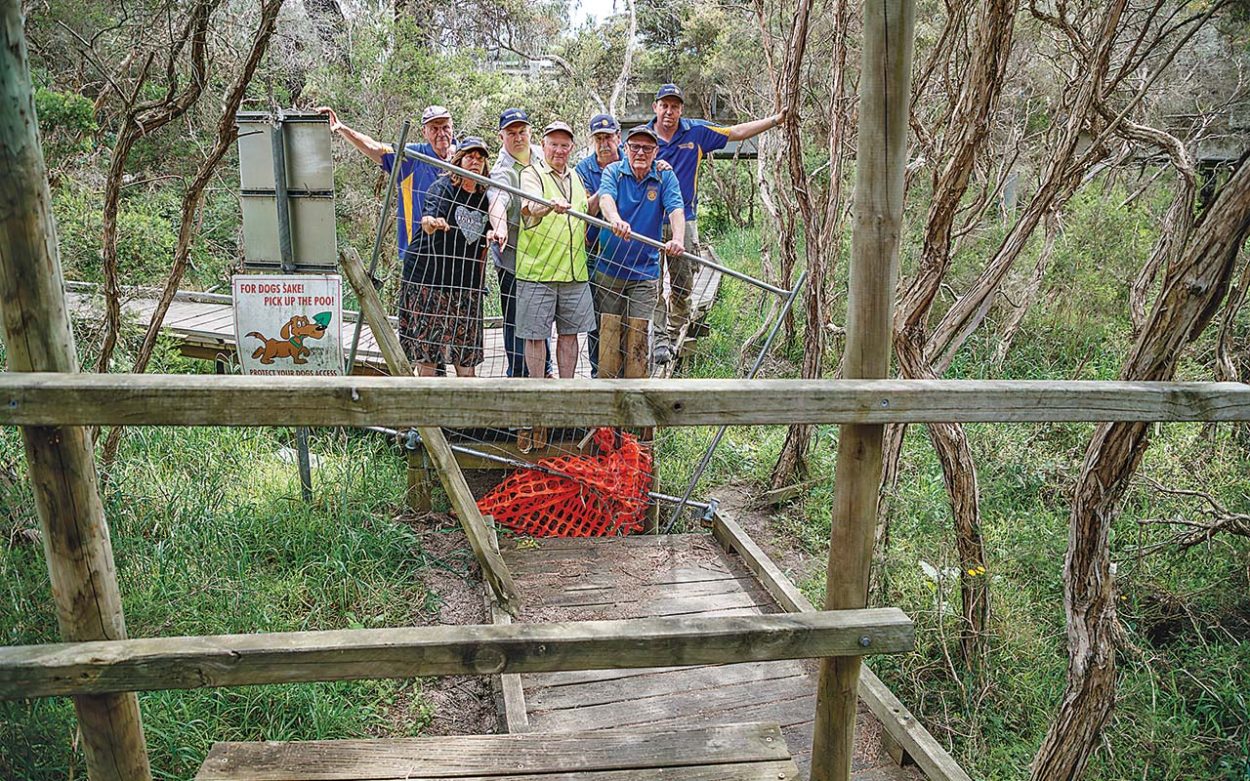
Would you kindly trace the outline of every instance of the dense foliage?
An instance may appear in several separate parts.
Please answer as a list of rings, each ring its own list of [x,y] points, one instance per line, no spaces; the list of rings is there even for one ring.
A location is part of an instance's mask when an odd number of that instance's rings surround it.
[[[616,16],[570,29],[567,2],[289,2],[242,108],[332,105],[351,126],[385,140],[430,102],[449,106],[459,131],[494,139],[499,110],[521,104],[540,122],[562,117],[579,126],[616,91],[633,9],[640,43],[618,113],[646,113],[655,84],[673,79],[687,88],[692,116],[715,112],[747,119],[774,110],[792,3],[621,2]],[[421,620],[438,600],[412,573],[423,552],[408,527],[391,521],[402,501],[402,468],[392,449],[364,435],[318,434],[319,481],[337,488],[310,508],[297,501],[287,431],[148,430],[127,435],[105,496],[132,636],[409,624]],[[943,468],[922,428],[908,430],[891,502],[889,543],[874,600],[904,608],[917,622],[917,653],[877,661],[878,672],[977,779],[1025,778],[1064,686],[1067,671],[1063,571],[1071,500],[1092,425],[969,426],[988,566],[965,576],[988,579],[994,601],[987,659],[973,670],[958,659],[960,568]],[[1243,426],[1160,425],[1113,527],[1111,553],[1119,596],[1118,705],[1084,776],[1099,779],[1176,778],[1245,781],[1250,769],[1250,540],[1228,533],[1186,548],[1171,543],[1174,520],[1202,518],[1209,497],[1230,514],[1250,514],[1250,432]],[[1052,210],[1053,246],[1037,228],[944,375],[951,378],[1116,379],[1140,327],[1130,312],[1143,267],[1175,225],[1171,207],[1183,181],[1162,151],[1107,135],[1101,151]],[[192,0],[128,3],[51,0],[32,7],[26,29],[65,274],[72,280],[102,281],[104,193],[127,108],[184,89],[193,78],[188,48],[174,48]],[[1039,193],[1085,55],[1040,14],[1021,7],[1007,77],[958,210],[957,235],[932,322],[974,283]],[[418,734],[430,716],[418,684],[362,683],[149,694],[141,698],[154,767],[162,778],[189,778],[212,740]],[[214,1],[202,95],[180,119],[139,137],[121,166],[116,253],[123,285],[162,285],[176,254],[185,188],[213,137],[222,94],[255,23],[253,3]],[[1187,145],[1200,193],[1189,212],[1202,209],[1244,151],[1246,32],[1242,4],[1164,3],[1169,20],[1220,10],[1210,21],[1179,28],[1177,51],[1132,113]],[[700,226],[728,264],[777,280],[803,266],[809,239],[794,222],[783,147],[775,135],[762,139],[760,160],[705,163]],[[916,91],[902,273],[917,274],[952,111],[970,55],[967,24],[950,24],[950,14],[971,15],[977,3],[923,1],[917,30]],[[0,645],[54,641],[55,621],[16,431],[0,435]],[[842,183],[854,177],[854,127],[830,150],[837,111],[853,120],[859,26],[838,39],[830,5],[816,8],[802,78],[802,173],[814,191],[832,192],[831,151],[847,161]],[[63,779],[79,768],[71,705],[59,700],[0,703],[0,778]],[[240,252],[237,159],[230,155],[214,174],[195,224],[184,288],[224,290]],[[817,487],[772,518],[782,537],[823,565],[829,532],[835,428],[816,430],[805,468]],[[728,281],[688,376],[732,376],[766,309],[751,292]],[[804,344],[817,329],[831,340],[822,369],[832,375],[840,360],[849,227],[829,243],[829,303],[820,323],[801,316],[766,370],[772,376],[799,376]],[[366,159],[338,144],[336,174],[339,241],[368,251],[384,178]],[[705,496],[728,482],[768,483],[786,431],[732,430],[697,491]],[[1242,381],[1250,380],[1250,306],[1217,318],[1182,356],[1177,379],[1212,380],[1223,348]],[[669,436],[657,463],[661,490],[678,491],[711,433],[697,429]],[[207,371],[161,344],[151,371]],[[75,323],[85,366],[99,351],[101,324]],[[113,367],[131,366],[142,323],[127,322]],[[849,49],[850,76],[839,95],[830,77],[838,45]],[[812,598],[822,597],[823,570],[800,573]],[[1155,23],[1131,3],[1124,30]],[[1107,116],[1090,117],[1084,143],[1108,128]],[[394,284],[394,247],[385,241],[383,275]],[[1080,3],[1073,25],[1088,22],[1100,4]],[[1127,107],[1136,81],[1112,97]],[[1126,31],[1114,62],[1128,62]],[[1166,45],[1140,71],[1161,64]],[[1017,332],[1004,328],[1021,306]]]

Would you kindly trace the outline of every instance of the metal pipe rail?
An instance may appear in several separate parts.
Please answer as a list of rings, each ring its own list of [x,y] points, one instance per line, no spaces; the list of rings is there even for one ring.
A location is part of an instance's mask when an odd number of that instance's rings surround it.
[[[487,186],[496,188],[515,196],[549,207],[554,203],[542,197],[496,181],[451,164],[439,158],[405,149],[404,156],[434,166]],[[689,252],[683,252],[680,257],[716,270],[721,273],[780,296],[788,296],[791,291],[775,286],[744,273]],[[612,225],[601,219],[569,208],[568,214],[591,225],[610,231]],[[642,235],[632,235],[630,239],[661,250],[664,244]]]

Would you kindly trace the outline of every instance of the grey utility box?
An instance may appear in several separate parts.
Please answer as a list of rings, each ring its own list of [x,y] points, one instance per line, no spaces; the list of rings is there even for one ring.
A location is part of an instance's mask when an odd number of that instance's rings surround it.
[[[314,113],[282,112],[280,125],[275,126],[273,115],[265,112],[241,112],[235,115],[239,133],[238,141],[245,269],[272,271],[282,268],[282,258],[274,170],[273,132],[279,127],[285,147],[285,163],[293,269],[299,273],[325,273],[337,270],[337,245],[335,227],[333,168],[328,117]]]

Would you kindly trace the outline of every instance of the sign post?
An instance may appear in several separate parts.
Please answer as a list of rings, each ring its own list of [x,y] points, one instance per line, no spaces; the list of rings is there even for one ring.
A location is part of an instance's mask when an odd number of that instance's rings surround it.
[[[323,116],[277,111],[276,115],[241,113],[235,116],[239,127],[239,152],[246,269],[279,270],[287,275],[335,269],[336,245],[333,200],[333,171],[327,120]],[[245,373],[302,374],[340,374],[343,365],[341,334],[341,282],[334,274],[299,278],[236,277],[234,287],[239,356]],[[296,428],[296,444],[303,497],[312,500],[311,469],[307,427]],[[243,284],[251,287],[247,300],[248,314],[240,314],[240,295]],[[265,340],[248,359],[244,338]],[[337,371],[329,371],[322,358],[337,354]],[[333,301],[333,309],[311,301]],[[256,292],[278,285],[279,292]],[[278,323],[272,322],[278,309],[283,311]],[[320,316],[332,317],[332,323],[318,320]],[[301,319],[308,326],[293,325]]]

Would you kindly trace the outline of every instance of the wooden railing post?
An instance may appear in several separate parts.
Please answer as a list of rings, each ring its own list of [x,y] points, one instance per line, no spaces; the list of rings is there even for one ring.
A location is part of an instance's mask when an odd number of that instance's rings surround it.
[[[898,276],[898,253],[902,217],[915,8],[913,0],[865,0],[860,97],[860,142],[857,158],[844,377],[851,379],[886,377],[889,372],[893,302]],[[826,584],[826,609],[852,609],[866,606],[882,461],[883,425],[843,425],[839,437],[830,550]],[[821,663],[812,751],[812,781],[850,781],[860,660],[856,658],[824,658]]]
[[[39,140],[19,0],[0,0],[0,291],[9,371],[24,372],[76,372],[78,366],[66,303],[45,167]],[[65,641],[120,640],[127,637],[108,529],[98,489],[91,438],[83,427],[30,426],[23,428],[28,467],[39,517],[60,632]],[[151,774],[136,695],[129,693],[74,697],[90,781],[149,781]]]
[[[441,429],[435,425],[417,428],[424,448],[435,468],[474,553],[482,569],[483,575],[498,600],[505,609],[514,610],[521,604],[514,582],[500,554],[490,546],[492,532],[479,510],[453,452]],[[403,351],[397,335],[388,320],[379,296],[354,249],[347,247],[340,254],[340,264],[359,299],[361,316],[368,323],[393,377],[413,377],[412,367]]]

